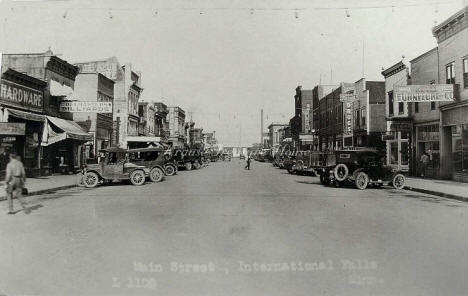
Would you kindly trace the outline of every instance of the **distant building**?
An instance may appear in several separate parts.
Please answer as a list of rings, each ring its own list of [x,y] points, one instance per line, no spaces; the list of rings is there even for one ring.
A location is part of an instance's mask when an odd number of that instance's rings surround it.
[[[281,140],[280,135],[281,135],[280,130],[290,125],[287,123],[271,123],[268,127],[269,133],[268,131],[269,137],[269,147],[275,151],[279,149],[281,142],[282,138]]]
[[[185,112],[182,108],[175,106],[171,106],[173,107],[168,107],[168,114],[167,116],[169,124],[169,141],[173,147],[179,147],[181,148],[185,146],[186,135],[185,134]]]
[[[159,102],[155,102],[157,103],[154,103],[155,113],[155,136],[161,137],[161,142],[166,143],[168,143],[168,141],[170,134],[169,127],[169,123],[167,119],[168,111],[169,113],[167,106],[163,103]]]

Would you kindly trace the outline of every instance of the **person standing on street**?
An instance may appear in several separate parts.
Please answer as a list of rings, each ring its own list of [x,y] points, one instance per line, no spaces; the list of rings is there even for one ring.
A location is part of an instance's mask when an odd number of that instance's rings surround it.
[[[10,155],[10,160],[6,168],[6,176],[5,180],[8,202],[9,209],[8,214],[15,214],[13,207],[13,199],[16,197],[20,203],[23,209],[27,213],[28,211],[22,199],[21,200],[23,188],[26,180],[26,176],[23,164],[18,158],[16,154],[12,152]]]
[[[429,160],[429,156],[425,153],[427,152],[423,152],[420,159],[421,173],[421,177],[424,178],[425,178],[426,174],[426,170],[428,165]]]
[[[244,169],[250,170],[250,165],[251,159],[249,155],[246,160],[246,167],[245,165]]]

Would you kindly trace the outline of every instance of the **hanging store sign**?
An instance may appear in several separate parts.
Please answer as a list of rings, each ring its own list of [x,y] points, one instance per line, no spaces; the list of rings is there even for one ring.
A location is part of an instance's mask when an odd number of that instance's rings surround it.
[[[37,90],[18,84],[2,79],[0,82],[0,102],[5,105],[20,107],[20,108],[35,111],[43,111],[43,94],[41,91]]]
[[[60,104],[60,112],[86,113],[112,113],[112,102],[80,101],[65,101]]]
[[[350,101],[348,101],[343,103],[344,111],[344,134],[347,135],[351,135],[352,133],[352,119],[353,113],[352,111],[353,107],[353,103]]]
[[[432,85],[419,85],[397,86],[394,87],[394,96],[396,102],[421,102],[444,101],[454,101],[454,84],[434,84]]]
[[[344,93],[340,94],[340,102],[345,102],[354,101],[356,99],[356,95],[353,93]]]
[[[5,136],[5,135],[10,136],[14,136],[18,135],[19,136],[24,136],[25,134],[25,123],[19,123],[5,122],[1,122],[0,125],[0,135]]]

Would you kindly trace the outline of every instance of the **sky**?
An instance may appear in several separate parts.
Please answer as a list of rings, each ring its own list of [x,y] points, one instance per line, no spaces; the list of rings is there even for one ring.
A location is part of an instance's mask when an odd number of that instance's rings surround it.
[[[142,72],[143,99],[150,101],[161,101],[170,106],[181,106],[195,123],[207,132],[215,131],[219,142],[227,146],[236,145],[246,146],[260,141],[260,110],[264,109],[264,130],[272,122],[288,122],[294,113],[294,90],[299,84],[305,89],[311,89],[318,84],[335,84],[358,81],[364,75],[365,79],[383,81],[381,71],[403,59],[407,62],[437,45],[431,31],[435,23],[439,23],[468,4],[468,0],[295,0],[242,0],[200,0],[196,1],[168,0],[153,1],[149,0],[68,0],[63,1],[41,0],[24,1],[0,0],[0,53],[44,52],[50,47],[53,52],[69,62],[91,61],[116,56],[121,64],[131,62],[134,69]]]

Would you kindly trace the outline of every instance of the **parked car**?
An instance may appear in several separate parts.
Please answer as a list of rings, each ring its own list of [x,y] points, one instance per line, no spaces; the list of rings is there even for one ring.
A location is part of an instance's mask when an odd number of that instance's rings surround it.
[[[130,162],[135,163],[133,164],[144,166],[150,169],[149,178],[154,182],[160,182],[164,179],[165,173],[165,154],[164,156],[165,149],[157,147],[153,147],[149,148],[144,148],[130,149],[128,150]],[[170,163],[169,166],[173,166]]]
[[[321,162],[321,166],[316,168],[320,175],[320,179],[321,183],[326,185],[331,183],[338,187],[346,183],[353,184],[359,189],[363,190],[369,185],[379,187],[386,183],[396,189],[403,189],[405,182],[405,177],[402,172],[385,164],[384,155],[376,150],[367,148],[362,149],[356,149],[338,150],[333,153],[325,153],[319,154],[317,160]]]
[[[310,175],[315,176],[316,172],[313,166],[312,165],[312,158],[314,154],[318,153],[319,152],[309,151],[298,151],[297,154],[296,158],[296,162],[293,167],[293,170],[296,174],[301,175]]]
[[[83,182],[85,186],[90,188],[95,187],[100,183],[111,182],[114,180],[129,180],[134,185],[144,185],[147,176],[149,176],[150,168],[130,162],[128,152],[126,149],[118,148],[110,148],[108,149],[100,150],[99,162],[96,164],[87,164],[83,171]]]
[[[226,152],[225,152],[221,154],[221,159],[224,161],[231,161],[232,157],[230,153]]]
[[[240,154],[239,157],[240,160],[245,160],[246,156],[244,154]]]

